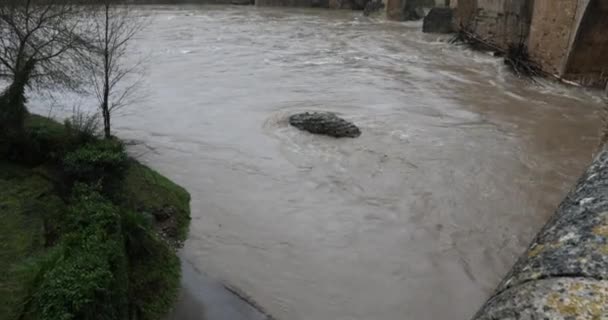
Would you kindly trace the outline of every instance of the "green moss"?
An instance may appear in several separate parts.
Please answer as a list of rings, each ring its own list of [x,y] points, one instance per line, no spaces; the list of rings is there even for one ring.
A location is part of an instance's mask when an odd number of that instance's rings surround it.
[[[180,241],[184,241],[187,235],[190,218],[190,195],[185,189],[177,185],[155,171],[135,161],[130,161],[123,181],[117,190],[116,196],[118,200],[125,208],[144,214],[158,217],[166,214],[171,216],[161,218],[169,222],[174,230],[170,231],[169,235]]]
[[[64,210],[64,203],[53,192],[53,186],[50,182],[26,167],[4,162],[0,162],[0,289],[0,319],[13,319],[18,316],[25,301],[31,290],[31,283],[37,275],[35,269],[23,267],[43,251],[47,240],[45,226],[46,222]]]

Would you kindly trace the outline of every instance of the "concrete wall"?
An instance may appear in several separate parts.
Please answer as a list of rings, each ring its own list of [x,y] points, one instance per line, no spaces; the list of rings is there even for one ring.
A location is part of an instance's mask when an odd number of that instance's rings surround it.
[[[468,29],[487,41],[501,48],[507,48],[509,44],[526,40],[529,32],[530,23],[532,16],[534,0],[458,0],[457,17],[457,24],[461,25]]]
[[[237,2],[246,1],[244,0],[128,0],[133,4],[156,4],[163,5],[194,4],[231,4]]]
[[[465,28],[486,41],[502,49],[507,49],[509,45],[523,41],[527,44],[531,58],[540,64],[546,72],[568,79],[596,86],[606,87],[608,79],[608,0],[458,0],[450,5],[456,8],[456,24]]]
[[[400,0],[387,0],[386,3],[386,12],[387,18],[393,20],[398,20],[396,21],[402,20],[402,1]]]
[[[536,0],[528,45],[532,59],[540,63],[545,71],[567,79],[594,86],[605,87],[608,82],[608,0]]]
[[[316,0],[255,0],[256,6],[275,6],[298,7],[308,7],[321,6],[320,1]],[[325,7],[327,7],[327,1],[325,1]]]
[[[399,21],[408,19],[408,12],[413,11],[420,8],[430,8],[438,6],[444,6],[447,2],[444,0],[386,0],[386,10],[387,18]]]
[[[605,87],[608,82],[608,0],[591,0],[581,16],[577,29],[573,29],[572,43],[569,49],[569,53],[563,64],[563,77],[590,85]]]
[[[457,27],[463,27],[469,29],[473,22],[474,16],[477,11],[477,0],[457,0],[455,6],[453,3],[452,5],[455,9],[455,22],[457,25]]]
[[[570,45],[570,40],[573,34],[573,28],[578,9],[578,1],[574,0],[536,0],[530,32],[528,45],[530,54],[533,59],[541,64],[546,71],[555,74],[561,74],[564,63],[568,55],[568,49]]]

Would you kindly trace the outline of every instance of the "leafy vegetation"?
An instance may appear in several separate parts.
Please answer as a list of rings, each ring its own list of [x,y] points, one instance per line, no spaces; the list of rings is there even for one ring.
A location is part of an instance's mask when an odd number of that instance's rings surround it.
[[[127,239],[127,254],[129,261],[129,290],[131,319],[161,319],[171,307],[178,295],[180,272],[180,263],[178,258],[166,243],[158,238],[155,232],[148,228],[149,224],[141,219],[145,216],[128,210],[123,217],[123,225]]]
[[[25,121],[25,135],[29,143],[12,143],[10,152],[0,155],[0,180],[0,211],[3,222],[0,226],[0,270],[8,272],[0,272],[0,319],[62,319],[100,319],[104,320],[133,319],[153,320],[162,318],[176,299],[179,286],[180,268],[173,244],[185,238],[189,217],[189,195],[185,190],[148,168],[129,158],[122,143],[116,139],[98,140],[95,136],[79,134],[72,128],[39,116],[29,116]],[[30,153],[32,161],[25,164],[19,157],[13,158],[15,145],[19,145],[22,156]],[[171,224],[177,232],[174,241],[167,241],[167,233],[158,234]],[[101,189],[99,180],[112,182]],[[159,209],[165,215],[163,219],[157,219]]]
[[[134,161],[130,161],[121,185],[116,188],[115,199],[123,206],[133,211],[153,216],[157,221],[166,223],[160,225],[166,230],[160,230],[165,234],[181,242],[185,240],[187,233],[190,220],[190,196],[188,192],[157,172],[141,164]]]
[[[156,173],[129,158],[122,142],[112,136],[110,130],[110,112],[133,101],[131,93],[136,85],[121,85],[137,66],[123,66],[128,42],[142,26],[126,9],[126,2],[106,1],[85,6],[77,2],[54,0],[37,1],[6,0],[0,6],[0,80],[7,84],[0,92],[0,259],[0,319],[84,320],[91,319],[111,320],[128,319],[149,320],[160,319],[168,310],[176,296],[180,273],[174,245],[185,238],[189,213],[187,192]],[[47,118],[28,114],[26,89],[55,88],[80,89],[89,77],[91,88],[100,100],[104,129],[104,140],[99,139],[98,118],[77,114],[62,125]],[[121,192],[135,197],[131,201],[116,195]],[[180,230],[173,233],[164,230]]]
[[[63,160],[63,166],[65,173],[77,180],[89,182],[96,182],[107,177],[115,177],[120,176],[126,167],[128,158],[123,143],[116,139],[105,139],[88,143],[73,151],[66,154]]]
[[[74,189],[72,203],[64,215],[63,234],[60,244],[60,257],[52,268],[45,273],[39,286],[35,290],[31,312],[38,319],[126,319],[128,302],[127,289],[127,263],[120,221],[120,210],[91,188],[84,185],[77,185]]]
[[[16,319],[21,311],[23,303],[27,298],[31,290],[31,284],[37,274],[24,267],[28,264],[45,250],[45,220],[63,211],[65,206],[62,200],[52,194],[53,184],[28,169],[22,166],[6,162],[0,162],[0,213],[1,220],[0,227],[0,288],[0,295],[2,302],[0,306],[0,319]]]

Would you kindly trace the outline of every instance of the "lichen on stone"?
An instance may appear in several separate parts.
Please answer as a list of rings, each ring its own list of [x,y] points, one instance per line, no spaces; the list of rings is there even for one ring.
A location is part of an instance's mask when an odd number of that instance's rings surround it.
[[[608,149],[601,152],[579,180],[576,186],[559,206],[552,218],[540,231],[527,250],[499,285],[495,293],[475,316],[475,320],[514,319],[608,319]]]
[[[561,320],[584,319],[605,319],[608,315],[608,281],[597,281],[593,279],[577,278],[552,278],[528,282],[501,292],[489,300],[473,319],[478,320],[517,319],[542,319]]]

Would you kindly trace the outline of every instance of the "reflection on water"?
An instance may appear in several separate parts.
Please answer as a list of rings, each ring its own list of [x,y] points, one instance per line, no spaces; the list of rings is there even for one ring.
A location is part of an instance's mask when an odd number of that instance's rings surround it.
[[[157,151],[144,155],[148,162],[186,187],[192,194],[192,227],[184,252],[187,261],[214,278],[223,279],[249,294],[280,320],[327,320],[464,319],[471,316],[547,218],[590,159],[596,143],[599,99],[591,93],[550,83],[536,85],[514,78],[497,59],[447,44],[444,37],[421,34],[419,23],[397,23],[371,20],[349,11],[337,11],[180,6],[146,8],[156,16],[136,47],[150,54],[148,100],[130,108],[116,123],[119,136],[145,141]],[[337,140],[303,133],[287,126],[287,115],[304,110],[331,110],[360,125],[363,133],[359,139]]]

